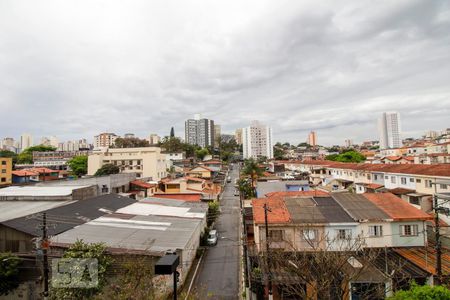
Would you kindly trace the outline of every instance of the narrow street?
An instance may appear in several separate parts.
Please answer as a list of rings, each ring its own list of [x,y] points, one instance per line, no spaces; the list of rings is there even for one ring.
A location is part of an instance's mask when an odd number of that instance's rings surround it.
[[[236,166],[230,173],[232,179],[231,183],[227,183],[220,203],[221,213],[216,223],[216,227],[219,235],[218,244],[209,248],[203,258],[194,286],[195,289],[200,292],[201,299],[238,299],[239,287],[239,215],[240,211],[239,204],[239,197],[234,195],[234,181],[238,176],[238,171]]]

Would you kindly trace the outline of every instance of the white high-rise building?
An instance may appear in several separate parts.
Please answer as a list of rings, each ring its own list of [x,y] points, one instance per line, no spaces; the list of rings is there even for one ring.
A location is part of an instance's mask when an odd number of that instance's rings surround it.
[[[250,126],[242,129],[243,153],[244,159],[262,157],[273,158],[273,144],[272,131],[271,127],[262,124],[257,121],[253,121]]]
[[[396,112],[387,112],[382,114],[378,121],[378,127],[380,138],[380,149],[397,148],[402,147],[401,135],[401,131],[400,114]]]
[[[185,142],[192,145],[197,145],[203,147],[214,146],[215,128],[213,120],[206,119],[197,114],[194,119],[190,119],[186,120],[185,125]]]
[[[33,139],[32,135],[25,133],[21,135],[20,141],[20,145],[21,151],[25,150],[25,149],[30,147],[33,146]]]

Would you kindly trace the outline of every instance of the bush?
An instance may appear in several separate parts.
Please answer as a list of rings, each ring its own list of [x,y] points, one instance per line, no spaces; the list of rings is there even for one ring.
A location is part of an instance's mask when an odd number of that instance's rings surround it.
[[[414,283],[413,283],[410,290],[404,291],[405,290],[397,291],[394,296],[387,298],[390,300],[426,300],[430,299],[437,300],[446,300],[450,299],[450,290],[443,286],[430,286],[426,285],[424,286],[420,286]]]

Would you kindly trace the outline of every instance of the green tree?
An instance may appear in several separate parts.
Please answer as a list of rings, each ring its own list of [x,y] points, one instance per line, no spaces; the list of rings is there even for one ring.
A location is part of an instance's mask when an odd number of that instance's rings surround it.
[[[72,171],[73,174],[77,176],[82,176],[86,174],[87,174],[88,162],[88,156],[84,155],[82,156],[76,156],[67,162],[68,165]]]
[[[123,268],[115,279],[104,288],[101,293],[94,298],[99,300],[108,299],[120,299],[124,300],[129,299],[156,299],[155,291],[158,287],[158,284],[153,280],[154,274],[154,265],[148,261],[148,258],[144,257],[137,257],[129,256],[129,257],[122,267]]]
[[[277,160],[281,160],[285,159],[284,155],[284,151],[283,148],[281,148],[276,146],[275,145],[273,149],[274,153],[274,158]]]
[[[242,174],[249,176],[251,179],[252,187],[256,189],[256,186],[257,178],[263,175],[263,170],[259,166],[257,161],[256,161],[252,158],[251,158],[244,161],[244,165],[242,169]]]
[[[247,179],[240,179],[238,182],[239,190],[242,195],[244,199],[250,199],[256,197],[256,193],[254,188],[252,186],[251,181],[250,181]]]
[[[325,159],[334,161],[343,162],[350,162],[357,163],[362,162],[366,160],[365,156],[360,153],[356,151],[352,150],[353,151],[347,151],[343,153],[336,155],[337,154],[326,156]]]
[[[93,288],[55,288],[50,290],[50,299],[88,299],[93,297],[103,289],[107,281],[106,273],[113,261],[111,257],[106,250],[106,246],[102,243],[96,243],[90,244],[86,243],[81,240],[78,240],[63,253],[63,258],[90,258],[97,259],[98,263],[98,286]]]
[[[402,290],[398,291],[392,296],[387,299],[390,300],[426,300],[430,299],[437,300],[446,300],[450,299],[450,290],[443,286],[430,286],[426,285],[424,286],[420,286],[414,283],[413,283],[410,290]]]
[[[134,138],[117,138],[114,143],[113,148],[128,148],[145,147],[149,147],[150,145],[150,143],[146,140],[133,137]]]
[[[214,222],[217,218],[220,212],[219,209],[220,208],[219,203],[218,201],[208,202],[208,216],[207,214],[208,222],[208,226]]]
[[[13,290],[18,287],[19,283],[19,271],[18,267],[20,263],[20,258],[9,253],[0,253],[0,295],[6,295]]]
[[[55,147],[42,145],[36,145],[38,146],[33,146],[25,149],[18,155],[17,159],[17,163],[22,164],[32,164],[33,162],[33,157],[32,153],[35,152],[49,152],[54,151],[57,149]]]
[[[203,160],[204,158],[205,157],[210,154],[210,153],[207,148],[201,148],[203,149],[199,149],[195,151],[195,154],[196,156],[199,160]]]
[[[17,161],[17,154],[15,152],[7,150],[0,150],[0,157],[5,157],[10,158],[8,157],[12,158],[12,161],[14,165]]]
[[[120,168],[118,166],[111,164],[106,164],[99,168],[94,175],[95,176],[102,176],[106,175],[117,174],[120,172]]]

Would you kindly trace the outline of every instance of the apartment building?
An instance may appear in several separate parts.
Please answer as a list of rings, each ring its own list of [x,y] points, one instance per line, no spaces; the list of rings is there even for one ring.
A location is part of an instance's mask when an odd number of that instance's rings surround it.
[[[106,148],[93,151],[88,157],[88,175],[94,175],[99,168],[106,164],[112,164],[119,167],[121,173],[136,173],[137,178],[149,177],[153,180],[159,180],[162,178],[166,177],[166,155],[161,152],[161,148],[157,147],[144,147],[140,148],[124,148],[110,149]]]
[[[0,186],[4,186],[9,185],[12,183],[12,158],[0,157]]]
[[[398,148],[402,146],[401,135],[401,131],[400,114],[396,112],[384,112],[378,121],[378,129],[380,137],[380,149],[393,148]]]
[[[94,147],[97,149],[103,147],[108,147],[112,146],[115,142],[115,141],[119,136],[113,133],[102,133],[94,137]]]
[[[22,151],[32,146],[33,146],[33,136],[31,134],[25,133],[21,135],[20,140],[20,147],[21,151]]]
[[[311,131],[308,135],[307,143],[311,146],[313,147],[317,146],[317,135],[315,131]]]
[[[190,119],[186,120],[185,125],[185,142],[192,145],[197,145],[203,147],[214,146],[215,136],[215,127],[214,122],[215,121],[203,118],[199,115],[195,115],[194,119]]]
[[[264,125],[257,121],[253,121],[251,125],[242,129],[243,151],[243,155],[244,159],[262,157],[273,158],[273,142],[272,131],[271,127]]]

